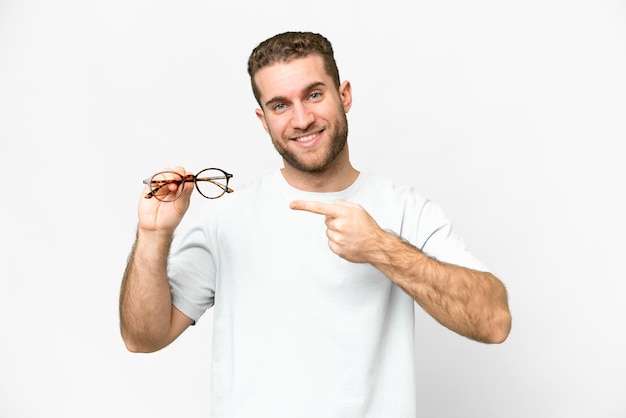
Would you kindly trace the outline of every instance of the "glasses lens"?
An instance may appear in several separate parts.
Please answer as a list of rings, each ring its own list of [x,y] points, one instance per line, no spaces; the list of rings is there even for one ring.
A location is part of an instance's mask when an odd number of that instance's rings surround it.
[[[183,184],[184,180],[180,174],[173,172],[163,172],[156,174],[151,178],[150,185],[151,192],[156,199],[165,202],[170,202],[179,198],[184,188]]]
[[[217,198],[223,195],[228,188],[228,177],[223,171],[216,169],[205,169],[197,174],[196,179],[196,186],[198,191],[205,197],[211,199]]]

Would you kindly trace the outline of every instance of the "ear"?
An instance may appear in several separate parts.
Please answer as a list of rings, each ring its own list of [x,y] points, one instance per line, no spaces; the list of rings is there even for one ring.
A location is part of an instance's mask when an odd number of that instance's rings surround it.
[[[346,80],[341,84],[339,88],[339,92],[345,113],[348,113],[351,107],[352,103],[352,91],[350,82]]]
[[[269,130],[267,122],[265,118],[264,113],[261,109],[256,109],[255,112],[257,117],[261,122],[266,132],[269,133]]]

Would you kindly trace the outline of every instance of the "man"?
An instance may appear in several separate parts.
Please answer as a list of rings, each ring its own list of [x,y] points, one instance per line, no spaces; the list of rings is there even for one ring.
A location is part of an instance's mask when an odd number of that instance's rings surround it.
[[[414,308],[416,302],[443,325],[464,336],[487,343],[501,343],[508,335],[511,322],[504,285],[467,251],[436,204],[419,196],[411,187],[395,187],[389,180],[357,171],[349,161],[347,115],[353,101],[350,82],[340,81],[330,42],[318,34],[289,32],[267,39],[252,52],[248,64],[253,90],[260,107],[256,114],[283,159],[285,166],[241,187],[225,198],[205,202],[198,219],[187,219],[178,227],[189,205],[193,184],[185,183],[183,195],[170,203],[141,198],[137,239],[123,280],[120,303],[122,336],[130,352],[151,352],[167,346],[208,309],[214,308],[213,389],[212,414],[216,417],[415,417]],[[172,170],[185,175],[182,166]]]

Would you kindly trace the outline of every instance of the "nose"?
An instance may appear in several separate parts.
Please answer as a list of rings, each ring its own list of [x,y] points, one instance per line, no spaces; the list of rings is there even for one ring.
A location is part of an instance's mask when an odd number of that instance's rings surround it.
[[[293,128],[298,129],[304,130],[310,126],[314,121],[315,117],[312,111],[305,104],[299,103],[293,104],[293,110],[291,122]]]

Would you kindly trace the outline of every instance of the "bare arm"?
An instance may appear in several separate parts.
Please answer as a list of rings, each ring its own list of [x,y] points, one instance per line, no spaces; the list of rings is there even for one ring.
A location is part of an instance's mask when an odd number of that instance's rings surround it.
[[[487,343],[501,343],[508,337],[511,323],[506,291],[502,283],[490,273],[478,271],[434,260],[403,240],[383,230],[378,243],[380,250],[369,261],[407,293],[423,308],[441,324],[458,333],[475,340]]]
[[[174,231],[188,208],[191,189],[189,189],[176,201],[163,203],[154,199],[141,199],[139,206],[139,221],[136,241],[132,251],[123,277],[120,295],[120,324],[122,337],[129,351],[136,352],[153,352],[165,347],[177,338],[193,321],[178,310],[172,305],[171,296],[167,275],[167,259]],[[180,166],[176,171],[186,173]]]
[[[315,202],[292,201],[292,209],[306,210],[326,216],[327,233],[331,250],[348,261],[372,264],[408,294],[433,317],[443,325],[460,334],[475,340],[488,343],[502,343],[510,333],[511,321],[505,287],[496,277],[491,274],[437,261],[431,258],[400,238],[380,228],[373,218],[360,206],[349,202],[338,201],[331,205]]]

